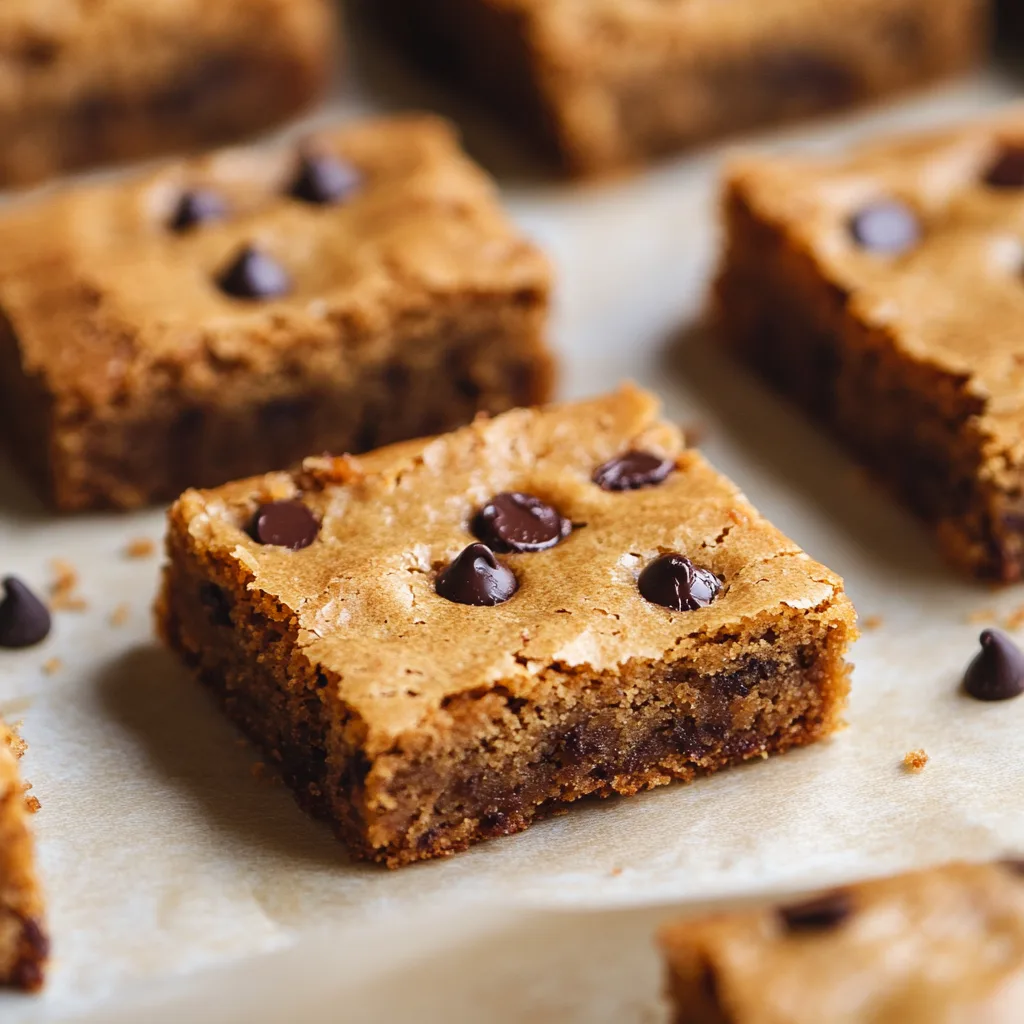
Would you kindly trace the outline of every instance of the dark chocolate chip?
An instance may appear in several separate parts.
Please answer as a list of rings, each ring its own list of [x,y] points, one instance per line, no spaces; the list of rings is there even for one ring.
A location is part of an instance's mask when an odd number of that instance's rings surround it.
[[[991,187],[999,189],[1017,189],[1024,188],[1024,146],[1018,145],[1007,145],[987,170],[984,179],[985,184]]]
[[[232,626],[231,611],[231,606],[227,596],[223,589],[214,583],[206,582],[201,585],[199,592],[199,598],[202,605],[207,610],[210,622],[217,626]]]
[[[474,543],[465,548],[437,578],[434,589],[440,596],[455,603],[474,606],[493,606],[509,600],[518,588],[518,582],[513,572],[498,561],[491,549],[481,543]]]
[[[1001,701],[1020,696],[1024,691],[1024,654],[1008,636],[996,629],[985,629],[980,636],[981,650],[970,663],[964,677],[963,688],[969,696],[982,701]]]
[[[184,232],[192,228],[208,222],[224,219],[229,211],[226,202],[220,194],[210,189],[195,189],[184,192],[181,196],[168,226],[175,232]]]
[[[283,296],[290,291],[291,283],[286,272],[273,258],[251,245],[246,245],[220,275],[217,282],[222,291],[234,297],[244,299],[267,299]]]
[[[362,176],[356,168],[332,155],[320,153],[307,153],[302,156],[298,172],[288,191],[291,196],[304,202],[321,205],[340,203],[351,196],[362,184]]]
[[[637,489],[658,484],[665,480],[674,467],[673,461],[646,451],[631,450],[610,460],[597,468],[592,477],[594,483],[607,491],[621,491]]]
[[[300,550],[311,545],[319,533],[320,525],[317,519],[305,504],[297,500],[282,500],[263,505],[257,511],[252,522],[251,533],[254,539],[262,544],[279,546],[295,550]]]
[[[853,905],[849,892],[838,890],[803,902],[779,908],[778,913],[787,930],[794,933],[824,931],[832,930],[845,922],[853,914]]]
[[[677,553],[669,553],[654,559],[640,574],[638,584],[641,595],[649,601],[676,611],[690,611],[710,605],[721,590],[721,581],[710,571],[696,566],[686,557]]]
[[[51,618],[48,608],[16,577],[6,577],[2,582],[4,597],[0,604],[0,648],[23,648],[37,644],[46,638],[51,628]]]
[[[913,248],[921,238],[921,225],[915,212],[908,205],[896,200],[878,200],[862,208],[851,217],[849,227],[852,237],[862,248],[879,254],[896,255]]]
[[[504,492],[493,497],[475,517],[472,525],[473,533],[494,551],[504,553],[541,551],[553,547],[572,532],[572,523],[561,516],[557,510],[534,496],[518,492]]]

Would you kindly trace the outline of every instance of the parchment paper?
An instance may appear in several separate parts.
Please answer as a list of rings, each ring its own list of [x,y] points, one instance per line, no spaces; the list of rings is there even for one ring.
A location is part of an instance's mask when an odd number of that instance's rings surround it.
[[[469,142],[498,171],[513,215],[553,256],[561,280],[554,338],[564,364],[563,396],[596,394],[629,377],[662,393],[670,416],[707,426],[706,451],[772,520],[845,578],[862,617],[882,616],[858,644],[849,728],[831,743],[627,800],[586,803],[517,837],[487,843],[455,859],[392,872],[350,863],[326,829],[301,814],[283,785],[253,777],[257,758],[153,638],[149,613],[160,557],[130,560],[123,551],[130,538],[162,536],[162,512],[59,518],[47,514],[12,472],[0,474],[0,568],[45,589],[54,557],[76,565],[88,610],[60,613],[44,647],[0,656],[0,713],[22,724],[30,749],[23,765],[43,808],[34,818],[49,901],[54,958],[48,990],[39,998],[0,995],[0,1019],[6,1022],[355,1021],[660,1021],[659,966],[650,935],[673,906],[698,907],[809,888],[957,857],[982,858],[1024,848],[1024,701],[985,706],[962,698],[956,688],[980,627],[967,616],[992,609],[992,622],[1024,603],[1024,588],[995,593],[959,580],[940,563],[922,530],[864,478],[838,449],[726,358],[697,326],[715,254],[714,181],[726,145],[671,162],[641,177],[576,188],[545,180],[509,138],[478,124]],[[882,112],[748,141],[745,145],[832,147],[873,131],[966,119],[1011,95],[1015,83],[992,73]],[[319,120],[397,106],[457,106],[357,44],[357,67]],[[900,767],[904,752],[922,746],[932,759],[917,777]],[[129,605],[128,621],[117,627],[109,619],[121,603]],[[53,657],[64,665],[50,675],[41,666]]]

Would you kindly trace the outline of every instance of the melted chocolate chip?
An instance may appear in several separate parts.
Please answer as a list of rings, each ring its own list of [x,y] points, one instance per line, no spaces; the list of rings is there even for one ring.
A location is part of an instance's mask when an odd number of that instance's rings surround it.
[[[210,189],[193,189],[183,193],[168,226],[175,232],[184,232],[192,228],[208,222],[224,219],[229,211],[226,202],[220,194]]]
[[[658,484],[665,480],[674,467],[673,461],[645,451],[631,450],[610,460],[597,468],[592,476],[593,482],[606,491],[621,491],[637,489]]]
[[[465,548],[437,578],[435,588],[437,594],[455,603],[474,606],[493,606],[509,600],[518,588],[518,582],[513,572],[497,560],[491,549],[481,543],[474,543]]]
[[[995,629],[985,629],[980,636],[981,650],[970,663],[964,677],[963,688],[969,696],[982,701],[1001,701],[1020,696],[1024,691],[1024,654],[1008,636]]]
[[[274,259],[253,246],[246,245],[220,275],[217,282],[222,291],[236,298],[247,299],[267,299],[283,296],[290,291],[291,283],[285,271]]]
[[[473,533],[494,551],[504,553],[541,551],[556,545],[572,532],[572,523],[562,517],[556,509],[537,498],[520,492],[505,492],[497,495],[477,514],[472,525]]]
[[[853,907],[850,895],[846,891],[839,890],[799,903],[779,908],[778,913],[787,930],[792,933],[826,931],[837,928],[853,914]]]
[[[896,255],[913,248],[921,238],[921,225],[914,211],[904,203],[896,200],[879,200],[862,208],[853,215],[849,223],[849,229],[853,238],[862,248],[879,254]]]
[[[351,165],[331,155],[326,154],[306,153],[302,157],[298,172],[288,191],[292,197],[311,204],[324,205],[339,203],[350,197],[361,185],[362,177],[358,170]]]
[[[669,553],[656,558],[640,574],[638,584],[641,595],[651,602],[676,611],[690,611],[710,605],[721,589],[721,581],[710,571],[696,566],[686,557],[677,553]]]
[[[0,604],[0,648],[22,648],[35,645],[46,638],[51,629],[51,616],[45,605],[16,577],[7,577],[2,582],[4,597]]]
[[[257,511],[252,521],[251,532],[252,537],[262,544],[279,546],[295,550],[300,550],[312,544],[319,532],[320,524],[308,507],[298,500],[282,500],[263,505]]]
[[[984,179],[985,184],[993,188],[1004,189],[1017,189],[1024,188],[1024,146],[1016,145],[1007,145],[987,170]]]

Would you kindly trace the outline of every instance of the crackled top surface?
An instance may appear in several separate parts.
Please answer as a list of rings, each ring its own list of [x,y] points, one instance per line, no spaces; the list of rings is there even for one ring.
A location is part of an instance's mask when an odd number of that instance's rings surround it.
[[[749,158],[736,164],[730,181],[760,217],[781,225],[800,249],[811,254],[826,278],[849,295],[849,312],[879,331],[900,354],[944,375],[980,403],[986,427],[1007,448],[1021,448],[1024,425],[1024,107],[996,120],[947,133],[873,146],[841,160]],[[859,213],[883,201],[897,203],[910,212],[918,238],[898,251],[880,252],[858,242],[850,225]]]
[[[26,370],[42,374],[50,386],[99,401],[183,366],[245,367],[295,349],[297,339],[314,348],[337,340],[354,349],[379,342],[380,334],[400,315],[412,316],[447,298],[545,292],[549,275],[544,257],[521,237],[500,210],[490,181],[461,151],[447,123],[431,117],[399,117],[328,130],[307,138],[301,145],[267,150],[240,148],[170,165],[132,182],[74,188],[0,217],[0,304],[14,326]],[[217,281],[248,245],[273,261],[290,282],[285,295],[240,299],[224,292]],[[290,194],[304,153],[325,157],[352,171],[354,186],[338,201],[314,204]],[[184,194],[198,191],[213,193],[226,212],[184,230],[171,228]]]
[[[966,1021],[1006,1024],[1019,1021],[1024,1011],[1024,864],[957,865],[849,887],[808,904],[688,923],[666,930],[662,938],[671,962],[704,964],[713,972],[718,1001],[727,1018],[740,1024],[819,1024],[951,1024]]]
[[[172,512],[172,523],[189,532],[191,543],[230,574],[242,574],[257,604],[268,598],[296,617],[302,653],[337,683],[341,696],[374,725],[390,731],[410,726],[447,695],[501,682],[516,693],[529,694],[546,668],[610,672],[626,661],[692,658],[702,639],[718,634],[721,642],[703,645],[701,666],[715,672],[746,653],[771,655],[771,645],[757,641],[770,628],[799,635],[810,614],[849,623],[853,617],[838,577],[814,561],[761,517],[731,483],[718,474],[694,450],[685,450],[679,430],[659,420],[655,398],[631,387],[611,396],[566,406],[514,411],[435,439],[403,444],[354,459],[311,459],[298,475],[275,474],[209,491],[186,493]],[[449,602],[434,591],[438,573],[475,539],[468,525],[495,494],[516,490],[542,499],[575,525],[570,535],[549,550],[496,556],[517,577],[518,589],[510,599],[491,608]],[[636,583],[642,569],[665,552],[680,552],[724,582],[711,606],[678,613],[643,599]],[[322,522],[314,543],[297,551],[256,542],[247,531],[256,509],[269,500],[298,496]],[[592,481],[597,467],[631,448],[671,459],[676,467],[661,483],[630,491],[606,491]]]

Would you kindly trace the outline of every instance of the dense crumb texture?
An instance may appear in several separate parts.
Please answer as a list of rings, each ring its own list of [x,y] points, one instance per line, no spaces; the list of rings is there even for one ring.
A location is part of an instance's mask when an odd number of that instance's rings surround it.
[[[514,411],[432,440],[411,442],[357,458],[310,459],[297,475],[276,474],[182,497],[169,513],[168,562],[158,616],[164,637],[281,770],[305,806],[329,818],[354,854],[393,866],[455,852],[480,839],[521,831],[536,817],[587,795],[628,794],[819,739],[837,728],[849,687],[844,652],[855,628],[841,580],[776,531],[658,415],[656,401],[629,388],[616,395],[575,405]],[[482,608],[456,602],[480,595],[456,572],[475,536],[510,520],[480,515],[508,492],[530,495],[549,508],[550,543],[475,563],[500,592]],[[637,578],[664,552],[684,552],[719,591],[710,605],[677,613],[641,597]],[[266,503],[297,500],[311,513],[312,531],[290,534],[300,550],[254,541],[267,526]],[[643,450],[647,486],[613,490],[609,459]]]
[[[801,904],[680,923],[664,929],[659,939],[667,961],[676,1024],[960,1024],[1012,1024],[1024,1018],[1024,863],[1007,862],[989,865],[955,865],[847,887]]]
[[[212,486],[243,475],[287,467],[313,451],[356,451],[465,424],[479,411],[495,412],[549,398],[553,365],[544,340],[550,275],[545,258],[519,235],[500,209],[491,182],[463,155],[449,126],[433,118],[395,118],[325,131],[296,148],[231,150],[170,166],[130,183],[77,188],[0,217],[0,424],[13,453],[58,508],[131,507],[173,498],[189,486]]]
[[[28,990],[38,989],[43,982],[48,943],[43,925],[43,902],[35,867],[33,844],[27,820],[30,809],[27,804],[24,785],[20,778],[17,760],[25,749],[22,742],[0,719],[0,983]]]
[[[0,159],[0,185],[22,185],[75,168],[228,142],[286,119],[312,102],[328,84],[335,24],[328,0],[222,0],[212,5],[201,0],[5,0],[0,7]]]
[[[591,174],[629,166],[723,133],[843,108],[935,80],[973,65],[983,51],[987,6],[979,0],[847,0],[840,4],[811,0],[658,0],[366,0],[365,5],[413,54],[490,101],[546,145],[573,173]]]
[[[976,576],[1005,582],[1019,580],[1024,572],[1024,287],[1021,240],[1024,225],[1024,110],[1017,109],[993,122],[942,135],[882,144],[835,162],[751,158],[733,167],[726,196],[727,254],[717,288],[717,316],[722,338],[776,386],[829,426],[869,468],[933,528],[948,559]]]
[[[904,769],[913,774],[918,774],[923,771],[930,759],[926,751],[920,748],[909,751],[904,755],[903,761]]]

